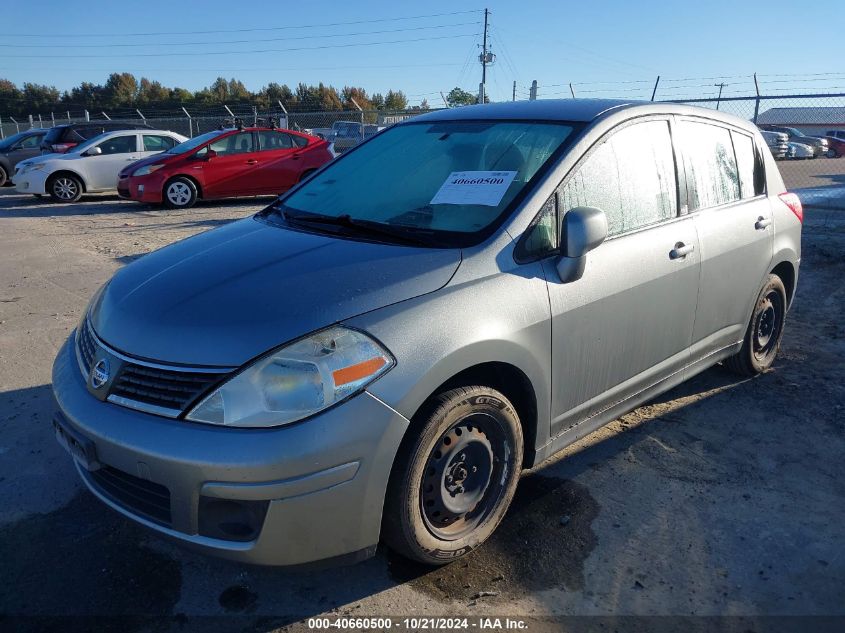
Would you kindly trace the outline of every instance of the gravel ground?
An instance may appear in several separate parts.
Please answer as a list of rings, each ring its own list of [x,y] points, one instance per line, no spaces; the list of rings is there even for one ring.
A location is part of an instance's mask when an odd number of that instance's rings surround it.
[[[808,210],[804,234],[804,256],[796,301],[789,317],[782,353],[772,373],[744,381],[716,367],[605,427],[523,477],[511,512],[489,543],[454,565],[432,571],[408,563],[384,551],[363,564],[341,570],[300,572],[235,565],[182,550],[141,529],[106,508],[85,491],[51,431],[50,365],[59,346],[75,325],[91,293],[120,266],[160,246],[253,213],[268,201],[255,199],[200,206],[182,213],[144,207],[106,196],[87,198],[75,205],[54,205],[0,190],[0,467],[0,620],[19,630],[238,630],[261,631],[304,627],[302,620],[313,615],[620,616],[744,616],[739,630],[761,630],[761,616],[845,616],[845,410],[845,325],[841,317],[845,301],[845,211]],[[618,629],[619,621],[591,620],[571,622],[572,631],[581,623]],[[193,616],[213,616],[196,623]]]

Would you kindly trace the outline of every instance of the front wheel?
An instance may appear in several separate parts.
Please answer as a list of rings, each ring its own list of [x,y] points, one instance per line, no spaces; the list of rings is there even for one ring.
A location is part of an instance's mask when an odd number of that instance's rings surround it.
[[[383,524],[383,538],[390,547],[408,558],[432,565],[442,565],[468,553],[484,542],[500,523],[514,495],[522,464],[523,444],[521,425],[515,409],[503,394],[482,385],[451,390],[437,396],[425,416],[419,431],[407,437],[397,457],[388,487]]]
[[[839,155],[836,150],[831,148],[827,150],[826,155],[829,158],[837,158]]]
[[[68,174],[61,174],[51,178],[47,184],[47,191],[53,201],[60,202],[76,202],[81,198],[83,190],[81,181],[75,176]]]
[[[8,175],[4,167],[0,166],[0,187],[1,187],[5,186],[8,180]]]
[[[177,177],[167,182],[164,188],[164,202],[169,208],[182,209],[186,209],[192,207],[196,202],[198,195],[197,187],[192,180],[184,177]]]
[[[751,376],[769,371],[778,353],[784,329],[787,301],[786,293],[782,280],[777,275],[769,275],[760,292],[740,350],[736,354],[725,361],[725,366],[735,373],[746,376]]]

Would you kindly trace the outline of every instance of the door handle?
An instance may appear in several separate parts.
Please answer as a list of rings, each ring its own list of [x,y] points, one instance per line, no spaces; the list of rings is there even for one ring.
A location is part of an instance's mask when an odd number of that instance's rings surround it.
[[[258,164],[258,161],[254,159],[249,159],[251,160],[247,160],[246,163],[247,164],[251,165]]]
[[[771,218],[767,218],[760,216],[757,220],[755,224],[755,230],[764,230],[773,223]]]
[[[686,245],[682,242],[676,243],[674,248],[670,251],[669,256],[671,260],[682,259],[693,252],[695,248],[693,244]]]

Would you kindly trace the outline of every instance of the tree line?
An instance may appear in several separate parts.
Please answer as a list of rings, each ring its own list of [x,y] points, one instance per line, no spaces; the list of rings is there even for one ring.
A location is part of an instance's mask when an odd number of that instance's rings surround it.
[[[364,110],[400,111],[409,109],[409,100],[401,90],[388,90],[385,94],[379,93],[368,94],[362,87],[345,86],[340,90],[321,82],[316,85],[300,83],[293,89],[285,84],[269,83],[256,92],[250,92],[239,79],[219,77],[209,86],[193,92],[181,87],[169,87],[143,76],[139,81],[132,73],[112,73],[104,84],[83,82],[67,91],[61,92],[53,86],[27,82],[20,87],[8,80],[0,78],[0,114],[13,116],[86,109],[90,111],[132,109],[146,107],[158,109],[172,109],[221,105],[250,104],[265,110],[276,108],[280,101],[288,111],[355,110],[355,103]],[[445,97],[450,106],[465,105],[478,101],[474,95],[456,87]],[[429,109],[428,100],[424,99],[410,109]]]

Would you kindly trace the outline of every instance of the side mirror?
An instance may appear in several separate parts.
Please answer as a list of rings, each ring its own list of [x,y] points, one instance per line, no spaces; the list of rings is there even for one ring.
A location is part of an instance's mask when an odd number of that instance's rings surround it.
[[[100,155],[103,153],[101,148],[98,146],[90,149],[85,152],[86,157],[87,156],[95,156]]]
[[[206,160],[207,161],[217,157],[217,152],[213,150],[209,149],[207,149],[204,155],[204,160]]]
[[[556,268],[561,282],[566,283],[578,280],[582,277],[586,266],[586,254],[601,244],[607,236],[607,219],[605,213],[600,209],[593,207],[576,207],[566,212],[562,220],[560,248],[561,253],[556,263]]]

